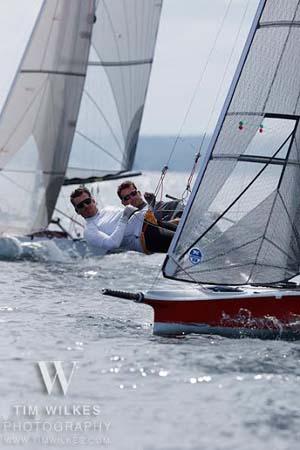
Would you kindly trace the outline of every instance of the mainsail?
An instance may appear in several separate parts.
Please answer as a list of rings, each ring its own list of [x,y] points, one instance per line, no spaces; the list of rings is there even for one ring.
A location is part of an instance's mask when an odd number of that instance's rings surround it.
[[[238,68],[210,145],[206,164],[199,175],[179,228],[164,265],[164,274],[168,277],[200,283],[227,284],[263,284],[287,280],[299,273],[300,251],[300,137],[299,117],[300,113],[300,50],[300,1],[263,0],[260,4]]]
[[[21,234],[37,231],[47,226],[50,222],[61,187],[67,177],[87,178],[131,169],[135,152],[151,67],[161,8],[163,0],[44,0],[33,31],[0,118],[0,144],[1,208],[0,231]]]
[[[162,5],[162,0],[99,0],[96,8],[91,47],[86,80],[75,136],[68,169],[66,182],[73,177],[81,177],[82,181],[94,177],[104,177],[108,174],[114,174],[132,169],[150,74]]]
[[[94,0],[74,0],[71,8],[68,0],[44,1],[29,42],[1,116],[0,126],[1,212],[0,231],[24,233],[45,227],[50,221],[57,197],[64,178],[74,133],[86,72],[94,12]]]

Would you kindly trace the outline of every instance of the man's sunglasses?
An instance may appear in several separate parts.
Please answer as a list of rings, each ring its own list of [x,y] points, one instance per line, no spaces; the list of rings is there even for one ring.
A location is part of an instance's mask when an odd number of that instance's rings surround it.
[[[87,198],[82,201],[76,205],[73,206],[75,206],[75,210],[80,210],[84,208],[86,206],[90,205],[92,201],[91,197]]]
[[[124,201],[128,201],[131,198],[135,197],[137,195],[138,191],[136,190],[133,191],[128,194],[129,195],[122,196],[122,200]]]

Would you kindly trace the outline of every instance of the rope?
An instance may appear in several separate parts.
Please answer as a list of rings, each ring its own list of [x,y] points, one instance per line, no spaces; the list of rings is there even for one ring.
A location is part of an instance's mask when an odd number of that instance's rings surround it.
[[[163,185],[164,179],[168,170],[168,165],[164,166],[161,172],[161,175],[159,180],[157,184],[157,186],[154,192],[155,197],[157,197],[157,196],[160,191],[161,195],[161,199],[162,199],[163,191]]]
[[[197,93],[203,81],[204,76],[206,72],[213,53],[215,51],[216,45],[228,14],[233,0],[230,0],[228,4],[214,40],[213,44],[207,58],[195,88],[182,122],[177,136],[171,149],[166,165],[163,167],[159,181],[155,190],[155,196],[161,191],[161,199],[163,194],[163,182],[167,172],[169,164],[172,158],[176,148],[178,142],[181,138],[181,134],[184,126],[189,115]],[[203,142],[203,138],[200,147],[201,148]],[[184,192],[188,193],[187,188]],[[190,184],[191,180],[187,182]],[[190,175],[189,179],[192,177]],[[192,170],[194,169],[194,165]]]
[[[191,192],[191,186],[196,170],[197,165],[200,157],[200,151],[196,153],[193,166],[190,173],[189,178],[188,178],[186,187],[182,194],[181,199],[182,201],[186,200],[186,199]]]
[[[230,0],[227,7],[216,35],[214,41],[203,68],[198,81],[195,88],[191,99],[185,114],[177,136],[174,143],[170,153],[169,158],[166,165],[169,165],[171,159],[177,145],[178,141],[181,137],[181,133],[185,124],[194,102],[196,97],[197,92],[199,89],[202,83],[213,53],[215,51],[216,45],[228,14],[233,0]]]
[[[205,141],[211,120],[216,108],[217,103],[219,99],[223,84],[234,52],[236,42],[238,41],[239,36],[241,32],[242,27],[249,5],[249,0],[248,1],[242,17],[238,31],[235,38],[233,47],[227,62],[219,88],[217,92],[213,106],[213,107],[209,116],[206,127],[205,132],[201,140],[199,148],[199,151],[201,151],[204,141]]]

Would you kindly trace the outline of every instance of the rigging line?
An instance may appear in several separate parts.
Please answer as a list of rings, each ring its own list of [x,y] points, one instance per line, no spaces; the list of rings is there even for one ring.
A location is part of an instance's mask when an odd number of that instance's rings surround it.
[[[251,181],[231,203],[219,216],[197,239],[193,242],[181,256],[180,259],[182,259],[190,249],[206,235],[232,207],[244,194],[254,183],[260,176],[268,166],[269,166],[270,162],[267,162]],[[291,137],[294,131],[292,131],[272,156],[270,159],[270,161],[278,154],[288,141]]]
[[[289,159],[292,149],[294,142],[295,135],[299,124],[299,122],[298,120],[295,124],[293,131],[293,136],[292,134],[291,140],[289,144],[285,158],[285,160],[282,168],[281,175],[278,182],[277,190],[279,191],[280,188],[282,183],[283,178],[287,168],[288,162],[289,164]]]
[[[178,261],[173,258],[173,256],[168,255],[169,257],[190,280],[187,280],[181,279],[181,281],[186,281],[195,283],[201,286],[201,283],[194,278],[189,272],[187,272],[185,268],[180,265],[179,261]],[[175,277],[170,277],[173,278]]]
[[[102,147],[102,146],[98,144],[90,138],[85,135],[78,130],[76,130],[76,134],[80,135],[82,137],[105,153],[118,163],[121,164],[122,164],[120,160],[119,160],[107,150]]]
[[[158,268],[157,271],[156,275],[154,275],[152,280],[150,284],[150,281],[149,284],[150,290],[154,288],[158,283],[160,276],[161,272],[161,268]]]
[[[281,192],[279,192],[279,198],[281,199],[284,209],[286,213],[292,229],[295,234],[297,237],[297,244],[299,240],[300,242],[300,235],[298,230],[295,226],[294,222],[291,218],[288,210],[283,198],[281,194]],[[299,244],[298,245],[299,247]]]
[[[100,107],[92,97],[89,92],[85,89],[84,90],[84,91],[86,95],[93,104],[99,113],[102,117],[104,121],[109,129],[120,151],[121,156],[123,155],[122,148],[122,147],[113,129],[108,120],[104,114]]]
[[[267,237],[263,238],[270,244],[272,245],[280,252],[289,259],[293,261],[297,264],[299,263],[298,257],[297,259],[289,254],[285,251],[278,245],[270,239]]]
[[[168,166],[164,166],[161,172],[161,174],[155,190],[154,193],[155,196],[157,196],[158,192],[162,190],[162,188],[163,182],[167,172],[168,168]]]
[[[194,175],[196,171],[196,169],[200,156],[200,152],[197,152],[194,159],[194,163],[188,179],[187,182],[186,187],[181,196],[181,200],[183,201],[186,200],[187,197],[191,191],[191,186]]]
[[[173,155],[182,131],[192,107],[196,97],[197,92],[202,82],[213,53],[215,51],[216,45],[228,14],[232,4],[232,0],[230,0],[228,4],[223,17],[219,28],[216,35],[211,49],[209,53],[205,63],[200,74],[200,76],[195,88],[191,99],[185,114],[177,136],[173,145],[168,159],[166,165],[169,165],[171,159]]]
[[[218,89],[216,97],[208,119],[207,124],[205,128],[205,132],[200,142],[199,149],[199,153],[201,150],[203,145],[206,138],[209,127],[209,125],[212,119],[214,113],[216,109],[216,106],[220,97],[221,92],[223,84],[229,68],[234,52],[235,45],[240,35],[242,28],[249,6],[249,0],[248,1],[242,17],[234,42],[234,44],[231,51],[226,65],[224,70],[222,79]]]
[[[67,218],[72,222],[75,223],[81,227],[84,228],[84,225],[75,219],[71,216],[65,213],[61,210],[55,207],[54,210],[56,211],[60,214]]]

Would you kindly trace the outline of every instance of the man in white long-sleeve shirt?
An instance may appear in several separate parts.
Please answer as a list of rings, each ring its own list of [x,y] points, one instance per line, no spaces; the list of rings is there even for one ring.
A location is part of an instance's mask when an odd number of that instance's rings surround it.
[[[133,215],[137,208],[131,207],[123,210],[119,209],[105,208],[98,210],[95,200],[91,195],[89,190],[83,187],[75,190],[71,195],[71,201],[77,213],[81,215],[86,221],[86,225],[84,233],[84,237],[90,245],[106,252],[121,248],[143,252],[140,240],[140,237],[145,213],[141,211]]]
[[[99,211],[96,204],[95,200],[88,189],[84,187],[81,187],[72,192],[70,199],[77,213],[81,215],[86,221],[84,236],[88,244],[104,252],[110,251],[121,248],[127,250],[132,250],[145,253],[158,252],[166,252],[171,241],[173,234],[168,230],[158,231],[159,227],[149,223],[144,220],[146,210],[140,210],[130,205],[125,207],[125,209],[118,209],[104,208]],[[151,247],[151,241],[153,241],[153,235],[155,241]],[[147,227],[147,235],[145,232]]]

